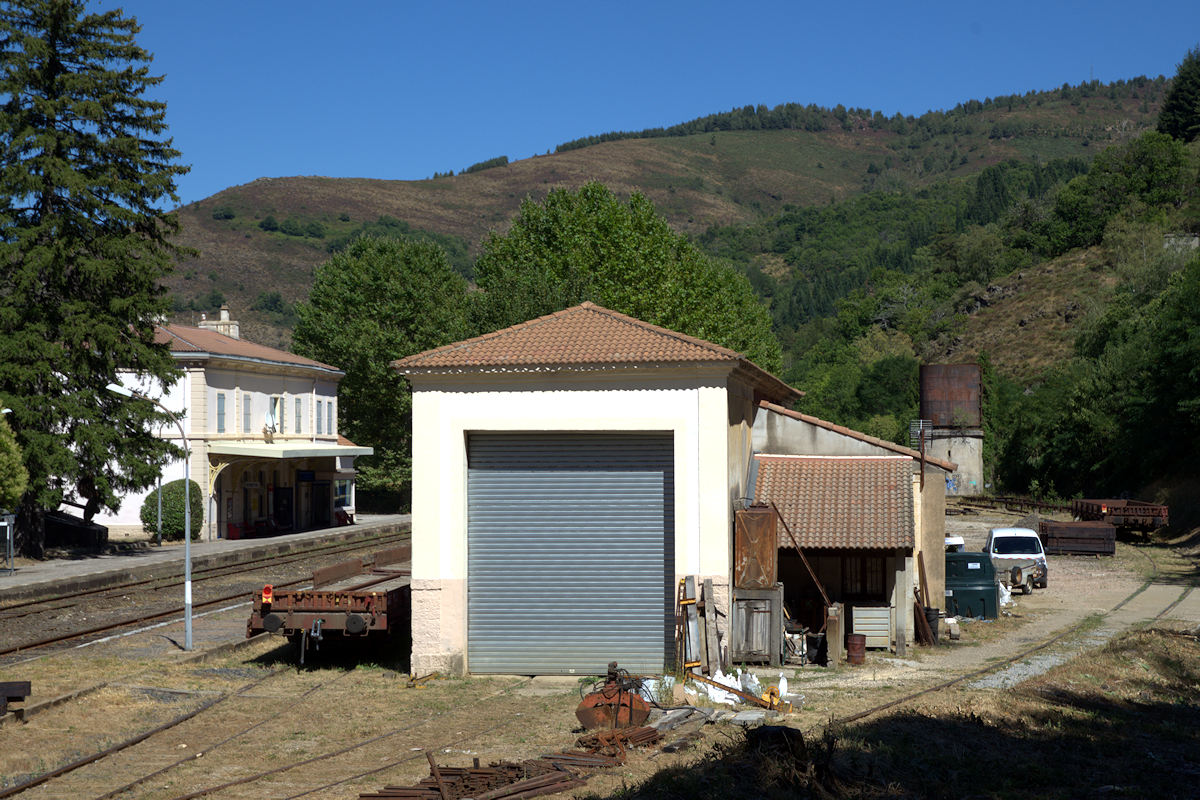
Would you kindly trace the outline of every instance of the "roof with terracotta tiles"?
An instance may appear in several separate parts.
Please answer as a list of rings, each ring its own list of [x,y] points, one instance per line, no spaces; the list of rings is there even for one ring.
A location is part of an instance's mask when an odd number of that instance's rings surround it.
[[[760,401],[759,406],[764,409],[823,428],[830,431],[867,443],[916,460],[922,460],[922,455],[919,451],[885,440],[799,412],[788,409],[768,401]],[[950,472],[956,471],[958,467],[956,463],[925,455],[924,462]]]
[[[213,330],[173,324],[155,326],[155,341],[167,344],[173,354],[200,354],[315,368],[326,371],[340,372],[339,368],[281,350],[234,338]]]
[[[801,548],[882,549],[908,549],[914,546],[914,515],[911,460],[903,456],[849,457],[755,455],[758,473],[755,490],[755,502],[775,503]],[[792,547],[791,539],[783,529],[779,534],[780,546]]]
[[[391,365],[402,373],[474,371],[478,370],[524,372],[560,368],[599,368],[617,366],[678,364],[729,363],[750,373],[750,378],[763,393],[779,400],[795,400],[803,394],[731,349],[636,319],[589,302],[494,332],[399,359]]]

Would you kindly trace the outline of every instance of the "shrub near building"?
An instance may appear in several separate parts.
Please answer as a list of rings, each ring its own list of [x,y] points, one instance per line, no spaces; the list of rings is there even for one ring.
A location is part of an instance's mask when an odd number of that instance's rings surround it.
[[[182,540],[185,523],[185,499],[184,480],[180,479],[167,483],[161,487],[162,499],[162,535],[165,540]],[[203,496],[199,485],[194,481],[190,481],[191,528],[192,540],[198,540],[203,518]],[[158,517],[158,489],[147,496],[141,508],[140,515],[144,530],[153,535],[157,533]]]

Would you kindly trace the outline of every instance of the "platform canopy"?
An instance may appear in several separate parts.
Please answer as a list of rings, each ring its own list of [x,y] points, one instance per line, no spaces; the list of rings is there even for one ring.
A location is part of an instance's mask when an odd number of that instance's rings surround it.
[[[352,457],[373,455],[373,447],[327,443],[299,442],[268,443],[262,442],[218,442],[209,442],[208,454],[269,459],[293,459],[331,457]]]

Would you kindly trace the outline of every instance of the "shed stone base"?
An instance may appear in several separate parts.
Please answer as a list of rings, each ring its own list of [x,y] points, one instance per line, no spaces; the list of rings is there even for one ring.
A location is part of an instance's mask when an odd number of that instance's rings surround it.
[[[411,630],[412,646],[410,672],[414,675],[425,675],[435,671],[445,674],[462,675],[465,667],[466,597],[465,580],[442,580],[414,579],[411,584],[412,616]]]

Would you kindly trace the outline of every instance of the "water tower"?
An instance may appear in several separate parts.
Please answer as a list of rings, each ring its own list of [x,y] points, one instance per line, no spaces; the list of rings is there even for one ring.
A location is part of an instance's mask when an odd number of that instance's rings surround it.
[[[923,446],[927,455],[955,462],[958,466],[957,471],[947,477],[947,495],[970,496],[984,494],[982,449],[983,443],[981,393],[981,370],[978,364],[954,364],[950,365],[924,365],[920,367],[920,420],[914,421],[911,428],[914,449]]]

